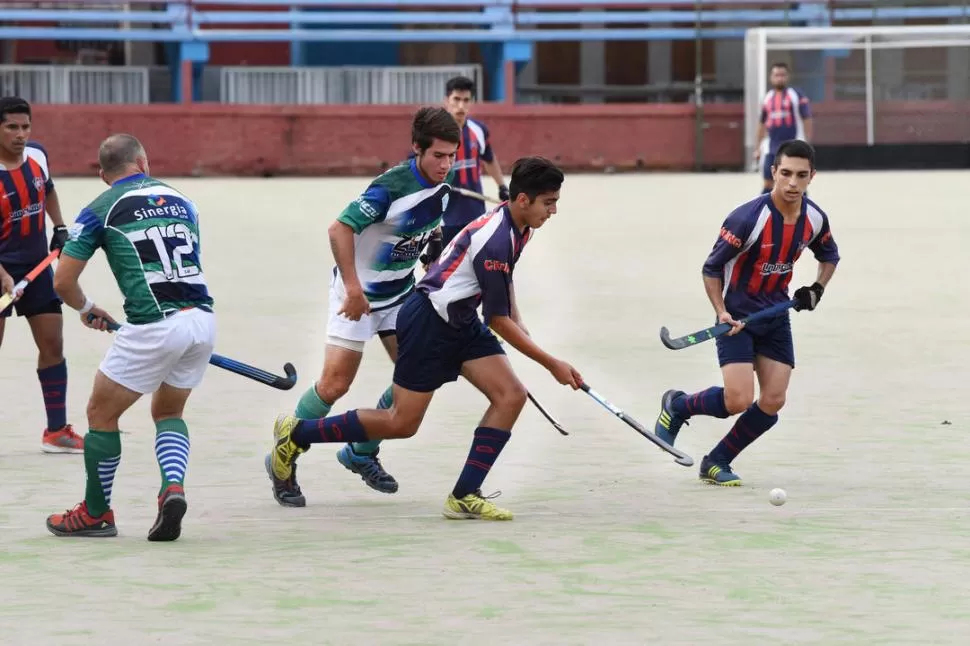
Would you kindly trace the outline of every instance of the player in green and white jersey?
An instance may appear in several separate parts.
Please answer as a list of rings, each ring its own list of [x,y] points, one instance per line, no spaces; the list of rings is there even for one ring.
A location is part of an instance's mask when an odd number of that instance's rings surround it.
[[[215,318],[201,263],[198,210],[191,200],[175,189],[150,177],[147,155],[137,138],[119,133],[106,139],[99,149],[100,175],[110,188],[82,210],[71,228],[53,282],[61,299],[81,314],[81,322],[91,328],[105,330],[115,319],[83,293],[78,280],[88,261],[99,248],[103,250],[122,293],[127,324],[120,328],[97,373],[88,407],[88,428],[84,449],[87,482],[85,499],[72,510],[48,517],[47,528],[57,536],[115,536],[117,532],[110,504],[114,477],[122,456],[118,420],[143,394],[153,393],[151,412],[156,428],[155,450],[161,473],[157,518],[147,537],[152,541],[172,541],[179,537],[186,504],[183,486],[189,453],[188,429],[182,417],[187,398],[202,380],[215,343]]]
[[[320,379],[304,393],[294,411],[297,417],[312,419],[325,417],[337,400],[348,391],[358,371],[365,343],[377,334],[393,362],[397,355],[396,320],[400,308],[415,286],[414,270],[423,248],[433,241],[449,199],[451,171],[461,136],[457,122],[444,108],[419,109],[412,122],[412,146],[415,156],[377,177],[358,198],[348,205],[328,230],[335,263],[329,294],[329,317],[324,365]],[[379,441],[345,445],[337,454],[338,461],[377,491],[395,493],[399,483],[383,469],[378,457]],[[274,498],[283,506],[303,507],[306,502],[294,475],[287,466],[285,478],[279,478],[268,454],[265,465],[273,484]],[[393,390],[388,386],[377,407],[390,409]]]

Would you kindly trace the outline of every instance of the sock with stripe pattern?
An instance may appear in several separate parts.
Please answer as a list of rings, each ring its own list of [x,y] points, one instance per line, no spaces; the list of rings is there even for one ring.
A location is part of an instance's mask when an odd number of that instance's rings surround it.
[[[373,455],[377,452],[382,440],[373,440],[366,442],[355,442],[352,447],[355,454],[360,455]],[[393,386],[389,386],[382,395],[377,405],[377,409],[389,410],[393,404]]]
[[[173,484],[183,485],[188,464],[190,445],[188,429],[183,419],[176,418],[170,418],[157,421],[156,426],[155,451],[161,474],[161,485],[159,495],[169,486]]]
[[[487,475],[510,438],[510,431],[487,427],[478,427],[475,431],[473,441],[464,467],[452,492],[455,498],[459,499],[480,489]]]
[[[62,361],[58,364],[36,370],[42,390],[47,419],[47,428],[50,432],[62,429],[66,424],[66,402],[67,374],[66,361]]]
[[[84,448],[84,458],[87,477],[86,484],[85,500],[89,514],[96,519],[110,509],[111,497],[114,477],[121,460],[121,440],[119,431],[110,431],[106,432],[90,429],[85,437]]]
[[[723,419],[730,416],[724,400],[724,387],[714,386],[694,394],[686,394],[673,400],[671,407],[672,411],[679,417],[686,420],[695,415],[710,416]]]
[[[769,415],[760,409],[757,403],[754,403],[739,417],[731,430],[710,453],[709,457],[714,461],[723,464],[729,464],[747,447],[778,422],[778,415]]]

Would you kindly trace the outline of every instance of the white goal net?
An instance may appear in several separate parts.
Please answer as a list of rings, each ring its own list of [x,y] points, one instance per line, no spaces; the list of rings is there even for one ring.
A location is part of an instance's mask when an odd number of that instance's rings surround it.
[[[810,99],[813,113],[813,144],[834,146],[921,143],[951,143],[970,142],[970,24],[928,26],[755,28],[747,32],[745,42],[745,149],[750,160],[761,110],[769,87],[769,72],[774,63],[786,63],[791,70],[791,85]]]

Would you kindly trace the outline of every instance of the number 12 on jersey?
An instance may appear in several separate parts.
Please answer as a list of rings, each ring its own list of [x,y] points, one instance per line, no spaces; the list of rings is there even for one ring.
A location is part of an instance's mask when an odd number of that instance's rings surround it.
[[[133,244],[146,240],[153,242],[155,254],[150,258],[146,258],[144,253],[140,253],[143,262],[158,262],[161,266],[161,272],[167,281],[177,281],[195,276],[200,273],[200,268],[195,264],[195,243],[197,238],[185,223],[174,223],[166,225],[158,225],[145,229],[130,232],[126,234]],[[187,266],[182,262],[187,256],[193,264]]]

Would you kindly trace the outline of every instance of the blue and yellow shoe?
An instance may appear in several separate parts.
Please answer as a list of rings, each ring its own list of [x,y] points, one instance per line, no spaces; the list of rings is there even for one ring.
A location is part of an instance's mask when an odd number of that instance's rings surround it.
[[[279,415],[274,424],[274,433],[275,445],[271,453],[265,457],[265,468],[273,484],[273,493],[276,500],[281,506],[300,507],[305,507],[306,501],[296,480],[296,458],[306,450],[293,443],[292,433],[301,421],[297,417],[285,415]]]
[[[352,444],[347,444],[338,451],[336,455],[338,461],[346,468],[352,472],[361,476],[361,478],[368,486],[377,491],[390,494],[397,492],[399,487],[398,483],[393,476],[386,472],[377,456],[379,451],[376,451],[372,454],[359,454],[354,452]]]
[[[700,480],[709,484],[721,486],[742,486],[742,481],[738,475],[733,472],[729,464],[716,462],[708,456],[704,456],[700,466],[699,475]]]
[[[690,425],[687,420],[676,415],[672,409],[672,404],[674,400],[686,394],[682,391],[676,390],[668,390],[662,396],[661,404],[662,408],[661,412],[655,424],[655,433],[658,437],[672,446],[674,445],[678,433],[683,425]]]
[[[480,490],[466,495],[460,499],[456,498],[453,493],[448,495],[443,512],[443,516],[448,519],[459,520],[470,519],[477,520],[508,521],[514,519],[511,511],[499,507],[491,502],[491,498],[498,497],[498,493],[485,497]]]

